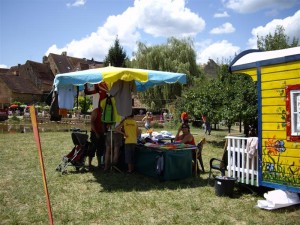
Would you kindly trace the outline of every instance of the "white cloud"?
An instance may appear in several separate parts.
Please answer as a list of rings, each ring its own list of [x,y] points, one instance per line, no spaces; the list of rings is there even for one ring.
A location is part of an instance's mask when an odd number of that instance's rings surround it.
[[[270,9],[272,10],[277,9],[281,9],[290,8],[300,3],[299,2],[298,0],[223,0],[223,4],[228,8],[238,12],[241,13],[251,13],[262,10],[263,9]]]
[[[123,48],[133,51],[136,46],[136,42],[141,41],[141,33],[142,31],[156,37],[179,37],[194,36],[205,28],[205,21],[200,17],[185,7],[185,0],[154,0],[150,1],[146,0],[135,0],[133,7],[130,7],[121,14],[108,17],[105,23],[94,32],[79,40],[73,40],[62,48],[58,48],[55,44],[50,47],[45,54],[54,53],[61,54],[62,51],[66,51],[68,55],[83,58],[93,58],[100,61],[103,60],[107,53],[109,48],[112,46],[117,35]]]
[[[215,13],[214,16],[216,18],[220,18],[229,17],[229,14],[225,11],[222,13]]]
[[[0,68],[8,68],[8,66],[3,64],[0,64]]]
[[[235,29],[232,24],[227,22],[228,23],[224,23],[222,26],[214,28],[209,32],[212,34],[218,34],[231,33],[235,32]]]
[[[285,30],[285,34],[291,39],[288,40],[292,41],[293,37],[298,38],[299,41],[300,39],[300,28],[299,24],[300,18],[300,10],[299,10],[292,16],[287,17],[283,19],[275,19],[270,22],[264,26],[260,26],[253,29],[252,30],[252,36],[248,41],[248,46],[251,48],[257,48],[257,35],[260,37],[264,37],[270,33],[273,35],[276,28],[279,25],[283,26]]]
[[[190,11],[190,9],[186,8],[184,0],[154,0],[150,1],[146,0],[135,0],[135,7],[139,9],[139,20],[138,27],[143,30],[147,33],[152,35],[155,37],[168,37],[173,36],[180,37],[193,36],[204,29],[205,25],[205,21],[196,14]]]
[[[222,63],[228,63],[240,52],[240,48],[238,46],[234,46],[231,42],[230,44],[227,40],[222,40],[222,41],[210,44],[210,45],[204,48],[197,51],[197,63],[203,64],[207,63],[209,59],[213,59],[215,62]]]
[[[66,4],[67,6],[68,7],[79,7],[85,5],[85,4],[87,0],[74,0],[76,1],[72,3],[68,3]]]

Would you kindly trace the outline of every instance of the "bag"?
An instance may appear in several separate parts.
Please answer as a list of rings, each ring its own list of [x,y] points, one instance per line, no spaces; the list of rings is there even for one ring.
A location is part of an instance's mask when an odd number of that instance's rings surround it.
[[[113,123],[115,122],[114,115],[113,107],[112,103],[111,98],[110,96],[107,96],[104,109],[103,108],[102,117],[102,121],[105,123],[109,123],[107,124]]]

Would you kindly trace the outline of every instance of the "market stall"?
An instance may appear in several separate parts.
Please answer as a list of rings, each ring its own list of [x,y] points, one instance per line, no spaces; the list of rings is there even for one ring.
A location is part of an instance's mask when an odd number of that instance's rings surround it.
[[[104,98],[112,97],[115,105],[115,110],[119,117],[115,117],[111,122],[115,123],[120,121],[120,118],[125,117],[130,115],[132,111],[132,94],[136,91],[143,91],[156,85],[169,84],[178,82],[181,84],[186,84],[186,74],[160,71],[128,68],[110,67],[112,66],[102,68],[79,71],[56,75],[54,82],[54,90],[57,95],[58,108],[72,109],[74,105],[74,100],[77,92],[85,89],[89,85],[95,85],[101,89],[102,91],[104,86],[100,87],[101,84],[105,83],[105,90],[106,94]],[[183,149],[187,146],[181,146],[181,150],[163,150],[164,160],[164,179],[180,179],[191,175],[192,161],[191,148]],[[157,151],[153,151],[154,147],[145,146],[142,150],[138,152],[137,166],[142,171],[147,171],[148,169],[147,164],[151,158],[155,157]],[[176,170],[167,168],[175,168],[182,170],[178,175]],[[153,155],[145,153],[150,150],[153,154]],[[155,149],[161,151],[160,147]],[[174,165],[176,164],[180,165],[181,167]]]

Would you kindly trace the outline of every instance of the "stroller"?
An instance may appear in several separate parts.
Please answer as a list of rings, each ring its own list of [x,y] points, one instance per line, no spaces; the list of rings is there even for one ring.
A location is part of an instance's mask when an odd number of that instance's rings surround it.
[[[84,169],[86,159],[88,150],[90,143],[88,140],[88,135],[86,134],[78,133],[82,131],[78,130],[75,130],[78,132],[72,132],[71,136],[74,144],[74,146],[70,153],[63,157],[61,163],[56,167],[56,171],[63,173],[61,174],[67,173],[67,168],[70,164],[70,166],[74,166],[76,169],[76,171],[79,171],[80,169]]]

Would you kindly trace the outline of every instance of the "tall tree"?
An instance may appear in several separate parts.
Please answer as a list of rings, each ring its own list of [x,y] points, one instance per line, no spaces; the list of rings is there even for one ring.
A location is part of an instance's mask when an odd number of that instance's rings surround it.
[[[120,44],[118,37],[116,37],[115,41],[113,46],[111,46],[108,52],[108,54],[105,58],[104,63],[105,66],[109,66],[109,65],[117,67],[125,67],[125,63],[127,59],[127,57],[126,53],[123,49],[123,48]]]
[[[187,74],[188,80],[188,87],[192,84],[194,79],[200,78],[202,74],[199,68],[196,63],[196,54],[193,48],[193,44],[191,39],[184,39],[180,40],[175,38],[168,39],[166,44],[152,46],[148,47],[142,43],[138,43],[138,49],[134,56],[135,59],[130,63],[132,67],[139,68],[166,71],[183,73]],[[165,108],[165,105],[168,104],[176,99],[176,97],[181,96],[182,85],[178,84],[168,84],[166,85],[157,86],[139,94],[139,97],[143,103],[151,107],[152,104],[155,108],[151,110],[160,110],[161,108]]]
[[[297,38],[293,37],[292,42],[290,42],[290,38],[285,34],[285,30],[283,26],[278,25],[275,30],[273,35],[270,33],[264,37],[262,36],[257,36],[257,45],[258,49],[267,51],[274,50],[284,49],[287,48],[299,46],[298,45],[299,40]]]

